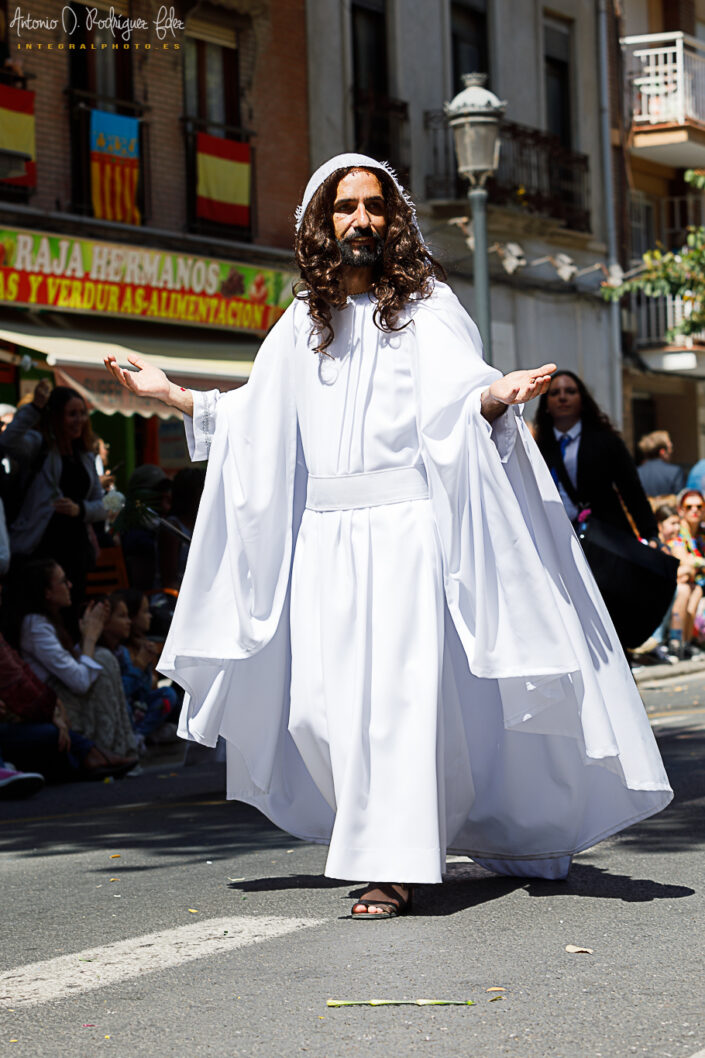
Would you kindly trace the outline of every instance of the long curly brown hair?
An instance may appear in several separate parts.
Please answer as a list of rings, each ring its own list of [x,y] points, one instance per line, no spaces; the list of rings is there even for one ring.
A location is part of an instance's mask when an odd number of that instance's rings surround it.
[[[389,332],[402,329],[408,324],[398,325],[399,315],[411,297],[426,298],[432,293],[435,279],[445,280],[445,270],[434,259],[422,240],[411,206],[405,200],[391,177],[383,169],[368,170],[379,179],[384,197],[387,226],[381,263],[376,270],[371,291],[377,299],[373,320],[381,330]],[[334,203],[338,185],[345,174],[364,167],[357,166],[340,169],[331,174],[316,191],[304,215],[295,242],[295,254],[301,277],[295,288],[296,296],[308,302],[310,316],[314,326],[313,333],[318,339],[316,353],[326,353],[334,337],[332,312],[345,306],[347,298],[343,283],[342,256],[335,237],[332,220]]]

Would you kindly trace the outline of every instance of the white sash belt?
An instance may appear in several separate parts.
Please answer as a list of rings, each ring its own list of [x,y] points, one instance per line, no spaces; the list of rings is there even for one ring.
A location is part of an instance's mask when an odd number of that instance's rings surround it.
[[[326,477],[309,475],[308,482],[306,508],[317,511],[325,511],[363,508],[429,498],[429,492],[425,468],[420,464],[415,466],[392,468],[370,472]]]

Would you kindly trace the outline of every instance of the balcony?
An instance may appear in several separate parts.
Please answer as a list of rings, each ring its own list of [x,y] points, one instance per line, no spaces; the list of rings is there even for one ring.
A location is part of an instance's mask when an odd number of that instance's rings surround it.
[[[504,120],[500,126],[500,160],[497,175],[487,183],[490,202],[496,205],[549,218],[571,230],[590,232],[589,161],[587,155],[566,149],[556,138],[540,130]],[[466,184],[457,174],[452,135],[442,110],[425,111],[424,122],[429,139],[433,170],[426,176],[426,195],[429,200],[457,200],[465,197]]]
[[[669,345],[666,335],[670,329],[688,317],[692,311],[692,303],[685,302],[682,298],[670,295],[654,298],[648,297],[641,292],[635,292],[630,297],[630,310],[635,330],[635,347],[641,350]],[[705,343],[705,332],[699,332],[677,340],[678,347],[690,348],[695,343]]]
[[[248,241],[254,237],[256,212],[254,199],[255,179],[255,153],[251,143],[254,133],[248,129],[184,115],[181,119],[184,135],[186,159],[187,223],[189,232]],[[232,209],[232,204],[224,201],[215,204],[213,209],[204,211],[202,198],[199,191],[199,167],[202,163],[199,159],[199,133],[214,138],[216,142],[223,141],[225,164],[245,166],[249,170],[243,183],[242,171],[238,181],[241,185],[239,208]],[[234,164],[228,159],[227,144],[238,144],[249,145],[248,161]],[[232,198],[235,179],[226,173],[224,180],[230,185],[227,194]]]
[[[139,119],[139,174],[135,202],[142,224],[148,223],[150,210],[150,191],[148,159],[149,155],[149,126],[143,117],[150,108],[145,105],[68,87],[66,93],[68,100],[71,141],[72,199],[69,211],[87,217],[95,217],[91,162],[91,113],[93,109]],[[102,216],[96,219],[120,221],[122,215],[118,209],[114,213],[106,206]]]
[[[621,40],[624,56],[628,110],[627,118],[632,132],[632,151],[638,156],[653,162],[678,168],[705,166],[705,43],[680,32],[625,37]]]
[[[27,89],[27,80],[34,76],[16,72],[12,67],[0,68],[0,104],[6,117],[0,124],[0,199],[11,202],[28,203],[36,188],[36,173],[34,119],[34,92]]]

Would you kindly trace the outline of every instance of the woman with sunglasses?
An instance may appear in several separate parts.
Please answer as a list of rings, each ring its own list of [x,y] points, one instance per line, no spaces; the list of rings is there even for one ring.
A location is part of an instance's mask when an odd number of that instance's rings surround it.
[[[679,537],[687,551],[692,557],[695,570],[695,582],[705,589],[705,543],[703,539],[702,524],[705,513],[705,499],[700,491],[692,489],[685,489],[678,496],[678,511],[681,521],[681,528]]]

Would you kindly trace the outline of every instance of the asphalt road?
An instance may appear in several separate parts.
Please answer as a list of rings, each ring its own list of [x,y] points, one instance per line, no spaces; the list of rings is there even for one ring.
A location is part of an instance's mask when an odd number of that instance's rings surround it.
[[[579,856],[565,884],[498,879],[465,860],[450,860],[445,885],[420,889],[416,916],[380,923],[355,923],[347,917],[356,888],[320,877],[326,850],[290,839],[246,806],[223,802],[221,766],[157,767],[134,779],[43,790],[30,801],[1,804],[2,942],[0,950],[0,1054],[50,1058],[212,1056],[223,1058],[448,1056],[647,1056],[705,1058],[705,955],[702,847],[705,840],[705,672],[641,686],[677,796],[668,810]],[[330,997],[341,1000],[437,998],[474,1001],[474,1006],[326,1007]],[[592,954],[565,952],[567,944],[592,948]]]

